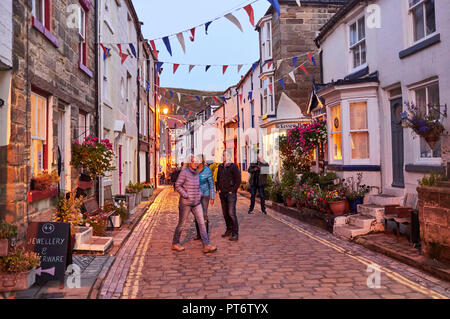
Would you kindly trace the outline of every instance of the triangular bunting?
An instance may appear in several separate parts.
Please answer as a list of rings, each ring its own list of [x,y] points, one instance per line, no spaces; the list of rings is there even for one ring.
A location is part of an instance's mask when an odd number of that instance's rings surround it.
[[[283,61],[284,60],[277,60],[277,68],[278,70],[280,66]]]
[[[134,43],[129,43],[129,46],[131,51],[135,58],[137,58],[137,55],[136,50],[133,44]]]
[[[252,66],[252,73],[253,73],[258,65],[258,62],[255,62]]]
[[[106,58],[110,56],[110,51],[112,50],[106,47],[102,44],[100,42],[100,46],[101,46],[104,53],[104,60],[108,59]]]
[[[300,6],[301,6],[301,0],[296,0],[297,5]]]
[[[173,64],[173,73],[174,75],[177,70],[179,66],[179,64]]]
[[[242,64],[241,64],[237,66],[237,72],[239,73],[241,69],[243,66]]]
[[[189,68],[189,72],[190,74],[191,70],[196,66],[194,65],[190,65]]]
[[[205,72],[207,72],[211,66],[212,65],[207,65],[205,68]]]
[[[180,45],[181,46],[184,53],[186,53],[185,43],[183,33],[181,32],[177,34],[177,37],[179,41]]]
[[[249,91],[248,95],[249,101],[251,101],[253,96],[252,95],[252,91]]]
[[[172,99],[174,96],[173,91],[170,90],[169,92],[171,96]]]
[[[220,103],[216,96],[212,96],[212,97],[216,103],[220,104]]]
[[[303,63],[300,67],[306,74],[309,74],[304,65]]]
[[[269,61],[267,66],[269,70],[272,66],[273,64],[273,61]]]
[[[201,100],[199,96],[195,96],[195,97],[198,101],[202,101]]]
[[[278,15],[279,18],[280,16],[280,6],[278,0],[268,0],[271,4],[277,13]]]
[[[222,96],[221,98],[226,104],[227,101],[225,97],[226,96]]]
[[[158,74],[158,72],[161,68],[164,63],[165,62],[157,62],[156,74],[157,72]]]
[[[225,15],[225,19],[226,18],[234,24],[239,28],[242,33],[243,31],[243,29],[239,21],[233,14],[229,13]]]
[[[284,90],[285,88],[284,80],[283,79],[279,79],[278,81],[281,85]]]
[[[212,22],[213,21],[210,21],[206,23],[205,26],[205,33],[208,34],[208,29],[209,27]]]
[[[316,66],[316,62],[311,51],[310,53],[309,51],[308,56],[308,57],[310,61],[313,65],[315,68]]]
[[[117,45],[119,49],[120,53],[119,52],[121,59],[121,64],[123,64],[127,58],[128,56],[128,54],[122,53],[122,51],[121,44],[117,44]]]
[[[181,103],[181,93],[177,92],[178,98],[178,99]]]
[[[223,73],[224,75],[228,67],[228,65],[223,65]]]
[[[158,51],[156,50],[156,46],[154,40],[151,40],[150,43],[151,46],[156,59],[158,59]]]
[[[269,83],[268,86],[271,93],[272,95],[273,93],[273,87],[272,83]]]
[[[295,76],[294,72],[292,70],[289,74],[290,77],[294,83],[296,83]]]
[[[247,13],[249,16],[250,23],[251,23],[254,28],[255,24],[254,17],[254,12],[253,8],[250,3],[249,5],[245,6],[244,9]]]
[[[191,34],[190,39],[192,42],[195,40],[195,27],[190,30]]]
[[[292,64],[294,68],[296,65],[296,63],[298,59],[298,57],[294,57],[292,60]]]
[[[172,52],[170,42],[168,36],[164,37],[162,39],[165,45],[167,50],[172,57]]]

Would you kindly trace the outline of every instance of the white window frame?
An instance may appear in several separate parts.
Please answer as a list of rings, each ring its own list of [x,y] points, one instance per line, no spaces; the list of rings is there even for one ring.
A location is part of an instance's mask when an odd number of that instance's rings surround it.
[[[271,20],[268,20],[263,23],[261,27],[260,38],[261,48],[262,60],[265,61],[272,58],[272,25]]]
[[[343,111],[343,101],[337,101],[336,103],[330,104],[327,108],[327,119],[328,117],[327,125],[329,145],[329,163],[334,164],[341,164],[344,162],[345,154],[344,134]],[[334,146],[333,142],[333,138],[332,138],[334,134],[338,134],[341,133],[341,159],[334,159],[332,147]],[[340,122],[341,130],[333,132],[332,130],[333,120],[331,116],[331,109],[340,106]]]
[[[45,15],[46,9],[45,5],[46,1],[44,0],[33,0],[32,7],[32,14],[41,24],[45,26]],[[41,15],[39,18],[36,13],[36,9],[37,1],[40,1],[41,5]]]
[[[263,112],[263,116],[266,115],[273,115],[275,112],[275,99],[274,101],[275,93],[275,89],[274,80],[273,76],[267,76],[266,79],[262,80],[262,90],[263,94],[262,96]],[[270,82],[272,85],[272,93],[270,93],[269,84]],[[269,103],[269,97],[271,97],[270,105]]]
[[[372,134],[370,129],[371,127],[369,120],[369,116],[370,112],[369,107],[369,100],[365,99],[356,99],[352,100],[341,101],[341,116],[345,116],[349,119],[348,126],[341,123],[341,127],[343,131],[347,131],[348,127],[348,134],[349,140],[348,138],[349,151],[348,158],[351,165],[367,165],[371,164],[372,152],[371,134]],[[358,133],[361,132],[368,132],[369,153],[369,157],[362,159],[353,159],[351,144],[351,133]],[[358,103],[365,103],[366,105],[367,129],[353,130],[351,128],[351,119],[350,112],[351,104],[356,104]],[[343,139],[341,143],[344,145],[345,140],[343,132]],[[343,159],[347,154],[342,153]],[[345,107],[345,112],[343,111]]]
[[[440,157],[435,157],[429,158],[425,157],[421,157],[420,143],[421,137],[417,136],[413,141],[414,154],[415,160],[415,164],[420,165],[442,165],[442,153]],[[439,92],[441,95],[441,86],[438,84],[440,83],[438,79],[434,79],[429,81],[408,87],[410,95],[416,106],[417,104],[416,95],[416,91],[420,89],[428,87],[437,83],[439,87]],[[427,104],[426,102],[427,111],[428,113],[428,91],[426,88],[426,96]],[[442,143],[442,138],[441,141]]]
[[[41,163],[42,167],[38,168],[37,171],[42,172],[46,166],[44,162],[45,158],[45,153],[44,149],[47,142],[47,133],[49,121],[48,116],[49,111],[48,110],[49,105],[48,98],[34,92],[30,93],[36,96],[36,101],[37,103],[39,98],[45,100],[45,107],[44,112],[45,124],[44,137],[41,137],[33,135],[34,132],[31,132],[31,140],[37,140],[42,142],[43,143],[42,150],[42,158]],[[33,150],[31,147],[31,157],[32,175],[34,175],[34,164],[38,164],[37,163],[33,163],[34,153],[33,155]],[[36,113],[35,116],[35,128],[39,127],[38,122],[39,124],[39,117]],[[37,104],[34,110],[38,111]],[[49,156],[49,151],[47,148],[47,156]]]
[[[87,58],[86,56],[86,61],[84,61],[84,54],[85,54],[84,50],[84,46],[86,39],[86,13],[85,9],[81,6],[79,6],[79,13],[78,22],[79,22],[78,29],[78,33],[80,38],[79,49],[80,58],[79,59],[80,61],[83,65],[87,64]]]
[[[367,38],[366,19],[365,14],[361,14],[356,18],[349,22],[347,26],[348,41],[349,55],[349,68],[351,72],[357,71],[367,67],[368,54],[367,45]],[[352,44],[351,29],[353,25],[356,25],[356,33],[359,38],[359,21],[364,18],[364,22],[363,24],[365,29],[364,32],[364,38],[356,40],[358,41]],[[358,48],[360,55],[360,62],[361,62],[362,52],[361,48],[364,43],[365,46],[366,58],[364,63],[360,63],[358,66],[355,66],[354,55],[354,49]]]
[[[437,34],[436,15],[436,6],[435,9],[435,13],[434,11],[435,19],[435,31],[427,35],[426,32],[427,32],[426,27],[427,23],[426,16],[426,7],[425,3],[429,0],[420,0],[419,2],[412,6],[410,6],[409,1],[410,0],[406,0],[407,2],[409,20],[410,40],[409,39],[410,45],[414,45],[423,41]],[[424,37],[423,37],[419,39],[415,40],[415,32],[414,28],[415,26],[414,19],[413,10],[419,6],[423,6],[423,17]]]

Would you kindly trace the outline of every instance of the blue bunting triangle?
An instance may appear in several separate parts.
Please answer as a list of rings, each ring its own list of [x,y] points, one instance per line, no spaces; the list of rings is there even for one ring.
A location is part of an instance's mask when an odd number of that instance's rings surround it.
[[[170,42],[168,36],[164,37],[162,38],[164,39],[162,39],[170,55],[172,56],[172,52]]]
[[[252,98],[252,91],[249,91],[248,96],[248,97],[251,102]]]
[[[284,90],[285,88],[285,86],[284,81],[285,80],[281,79],[277,81],[281,84],[281,85]]]
[[[296,64],[298,57],[295,57],[292,59],[293,67],[297,66],[296,65]]]
[[[172,99],[174,96],[173,91],[170,90],[169,92],[171,96]]]
[[[207,72],[211,66],[212,65],[207,65],[205,69],[205,72]]]
[[[278,15],[279,18],[280,16],[280,6],[278,0],[268,0],[271,4],[277,13]]]
[[[252,66],[252,72],[254,72],[258,64],[258,62],[255,62]]]
[[[158,72],[164,63],[165,62],[157,62],[156,74]]]
[[[129,46],[131,51],[135,58],[137,58],[137,55],[136,50],[133,44],[131,43],[129,43]]]
[[[213,21],[210,21],[206,23],[205,26],[205,33],[208,34],[208,29],[209,27],[212,22]]]

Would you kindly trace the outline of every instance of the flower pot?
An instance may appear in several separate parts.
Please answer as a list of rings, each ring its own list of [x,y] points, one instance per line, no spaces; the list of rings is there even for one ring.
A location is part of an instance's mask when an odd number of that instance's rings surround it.
[[[357,213],[357,207],[359,204],[363,204],[363,202],[364,198],[360,197],[362,198],[359,198],[352,200],[349,201],[350,209],[351,212],[353,213]]]
[[[346,201],[344,200],[340,201],[334,202],[329,202],[329,206],[333,214],[337,216],[340,216],[344,214],[345,210]]]
[[[8,255],[9,245],[9,241],[6,237],[6,239],[0,239],[0,257],[6,256]]]
[[[290,198],[286,198],[286,203],[288,207],[294,207],[296,203],[295,200],[295,199]]]
[[[147,198],[146,199],[150,198],[153,194],[153,189],[151,188],[144,188],[142,194],[143,198]]]
[[[35,268],[29,271],[20,273],[0,273],[0,292],[18,291],[25,290],[29,289],[35,282],[36,276]]]
[[[128,193],[126,194],[127,202],[128,211],[130,215],[134,213],[135,206],[136,200],[136,194],[132,193],[133,194]]]
[[[142,192],[138,192],[140,193],[136,193],[135,200],[135,204],[136,206],[140,204],[141,200]]]
[[[113,216],[109,217],[111,218],[112,227],[115,228],[120,228],[122,224],[122,221],[120,215],[115,215],[117,216]]]

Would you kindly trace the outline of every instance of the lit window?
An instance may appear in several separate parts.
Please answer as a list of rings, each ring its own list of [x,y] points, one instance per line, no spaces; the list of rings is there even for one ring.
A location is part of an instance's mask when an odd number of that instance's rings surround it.
[[[31,149],[31,160],[32,172],[34,176],[43,171],[47,166],[45,162],[47,149],[46,147],[47,131],[47,99],[34,93],[31,93],[31,138],[32,142]]]
[[[362,102],[358,103],[350,103],[350,133],[351,141],[352,159],[368,159],[370,154],[369,153],[369,134],[368,130],[367,107],[367,102]]]
[[[341,108],[339,104],[338,106],[330,107],[331,123],[331,134],[332,148],[331,146],[332,154],[332,158],[336,160],[342,160],[342,137],[341,114]]]
[[[435,14],[435,0],[409,0],[409,13],[412,19],[413,33],[413,38],[414,42],[415,42],[435,32],[436,31]]]
[[[350,51],[352,52],[353,68],[356,68],[366,63],[366,52],[365,29],[365,19],[366,18],[362,17],[352,24],[350,26]]]
[[[263,94],[264,92],[263,99],[263,115],[269,114],[273,114],[274,112],[274,102],[273,89],[274,91],[273,82],[273,77],[271,76],[263,80]],[[272,85],[272,92],[270,89],[268,84]]]
[[[440,107],[439,86],[437,82],[432,84],[415,90],[415,96],[416,104],[419,108],[420,112],[427,115],[434,111],[436,115],[432,118],[440,119]],[[423,137],[422,136],[420,139],[420,158],[441,158],[441,140],[437,141],[432,150]]]

